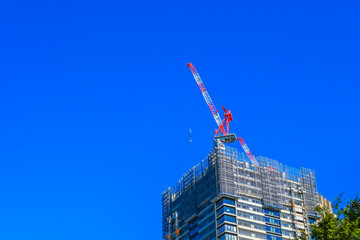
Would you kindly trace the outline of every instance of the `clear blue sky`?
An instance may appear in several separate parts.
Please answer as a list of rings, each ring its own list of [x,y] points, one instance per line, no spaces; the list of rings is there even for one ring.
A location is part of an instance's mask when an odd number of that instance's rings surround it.
[[[360,33],[359,1],[281,1],[214,2],[180,1],[150,1],[144,2],[118,1],[4,1],[0,5],[0,77],[1,81],[0,94],[0,238],[8,240],[87,239],[161,239],[161,192],[167,187],[174,184],[188,169],[205,157],[212,147],[212,131],[216,125],[186,64],[190,60],[197,68],[219,109],[223,105],[232,110],[234,117],[231,129],[244,138],[254,154],[270,157],[291,166],[313,168],[316,172],[319,192],[332,199],[344,190],[349,198],[359,190],[360,99],[359,95]],[[190,152],[189,127],[193,129],[193,144]]]

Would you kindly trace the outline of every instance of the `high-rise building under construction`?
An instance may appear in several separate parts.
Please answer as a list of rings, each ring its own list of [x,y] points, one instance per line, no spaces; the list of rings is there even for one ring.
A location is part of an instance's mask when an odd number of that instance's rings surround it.
[[[255,157],[241,137],[237,138],[234,133],[229,133],[229,124],[233,119],[231,111],[224,108],[224,119],[221,118],[195,67],[191,63],[187,63],[219,129],[215,131],[214,148],[203,161],[189,170],[178,182],[174,187],[167,188],[162,194],[162,224],[163,238],[170,240],[240,240],[263,239],[275,240],[296,238],[300,236],[302,231],[308,232],[310,223],[314,222],[318,219],[313,208],[319,204],[314,171],[306,168],[297,169],[287,166],[265,157]],[[234,142],[238,140],[246,155],[225,144]]]
[[[277,161],[264,157],[257,157],[258,164],[254,165],[247,156],[236,149],[225,145],[219,141],[215,141],[214,147],[207,157],[191,169],[172,187],[167,188],[162,194],[162,234],[164,239],[189,240],[236,240],[267,239],[271,240],[290,239],[300,236],[302,230],[309,231],[309,224],[315,222],[318,218],[313,209],[319,203],[314,170],[304,168],[297,169],[282,164]]]

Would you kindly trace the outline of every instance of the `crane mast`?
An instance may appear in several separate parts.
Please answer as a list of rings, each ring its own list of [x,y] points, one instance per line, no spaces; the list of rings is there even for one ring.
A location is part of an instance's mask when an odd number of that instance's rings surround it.
[[[196,82],[199,87],[206,102],[219,128],[214,131],[215,135],[214,140],[219,140],[224,143],[230,143],[236,141],[236,134],[229,134],[229,123],[233,120],[232,116],[231,111],[226,109],[223,106],[222,108],[224,111],[224,119],[222,120],[208,92],[195,67],[191,63],[187,63],[187,65],[190,69]],[[258,166],[259,165],[255,157],[250,150],[243,139],[240,136],[238,139],[243,149],[249,158],[253,165]]]

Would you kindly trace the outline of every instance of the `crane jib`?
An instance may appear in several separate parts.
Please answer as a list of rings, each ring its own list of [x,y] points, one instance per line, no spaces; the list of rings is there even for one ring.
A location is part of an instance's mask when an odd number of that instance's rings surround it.
[[[216,132],[214,140],[215,139],[216,139],[224,143],[228,143],[233,142],[237,139],[236,138],[235,134],[229,134],[229,123],[232,119],[232,116],[230,111],[228,111],[224,108],[222,109],[226,112],[224,120],[227,125],[227,130],[225,133],[223,122],[214,104],[211,99],[209,94],[206,89],[204,84],[201,79],[196,69],[191,63],[187,63],[187,65],[190,69],[196,82],[199,87],[206,102],[219,128]],[[259,166],[259,165],[255,157],[250,150],[243,139],[242,138],[238,138],[239,141],[242,147],[251,161],[255,166]],[[218,133],[222,133],[225,135],[221,136],[217,136]]]
[[[220,116],[214,104],[211,99],[210,95],[208,93],[204,84],[201,80],[201,79],[198,74],[193,74],[195,79],[197,82],[200,89],[207,104],[212,114],[213,115],[218,126],[220,126],[222,121]]]

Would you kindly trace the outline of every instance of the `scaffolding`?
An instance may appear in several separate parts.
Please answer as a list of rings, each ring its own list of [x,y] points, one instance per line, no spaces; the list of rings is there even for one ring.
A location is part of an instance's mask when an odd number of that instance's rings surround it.
[[[215,143],[213,149],[204,160],[192,168],[180,179],[176,185],[171,188],[166,189],[162,194],[162,199],[163,237],[171,235],[173,231],[171,226],[171,212],[177,211],[180,222],[184,222],[194,214],[203,202],[213,198],[222,193],[236,196],[247,195],[260,199],[264,206],[279,209],[283,209],[291,211],[293,203],[307,209],[309,213],[315,214],[314,207],[318,205],[318,196],[316,187],[315,174],[313,170],[305,168],[296,169],[282,164],[275,160],[264,157],[258,157],[257,159],[260,166],[254,166],[246,155],[235,148],[229,147],[219,141]]]

